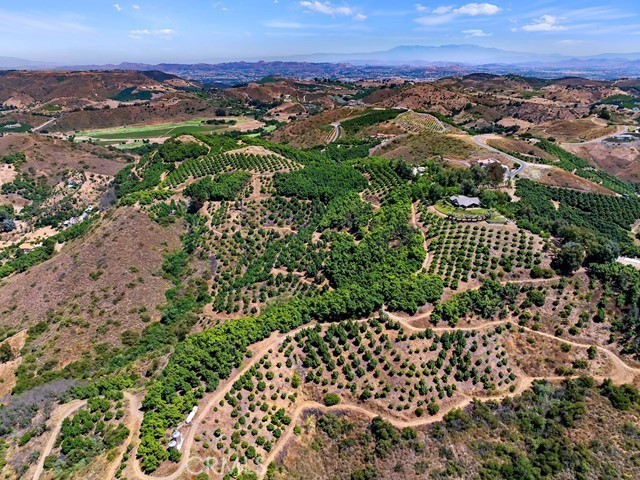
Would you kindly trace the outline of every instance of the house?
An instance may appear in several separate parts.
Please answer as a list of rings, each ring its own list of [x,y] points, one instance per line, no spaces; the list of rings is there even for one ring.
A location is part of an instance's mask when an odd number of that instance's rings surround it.
[[[449,200],[456,207],[465,209],[470,208],[479,208],[481,205],[481,200],[477,197],[469,197],[462,195],[456,196],[451,196]]]

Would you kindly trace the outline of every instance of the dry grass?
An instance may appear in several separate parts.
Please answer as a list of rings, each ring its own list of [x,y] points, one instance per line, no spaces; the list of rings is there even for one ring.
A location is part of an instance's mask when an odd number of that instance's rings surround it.
[[[501,138],[489,139],[486,143],[492,147],[508,153],[513,152],[528,156],[531,156],[545,159],[551,161],[557,161],[557,159],[550,154],[536,146],[525,141],[513,138],[499,137]]]
[[[570,351],[565,351],[561,348],[563,341],[559,338],[555,340],[528,332],[522,333],[513,332],[505,342],[506,349],[510,357],[514,359],[515,365],[531,377],[547,377],[562,376],[561,369],[573,370],[573,362],[577,360],[587,360],[587,349],[571,346]],[[574,372],[588,374],[593,376],[604,377],[611,375],[614,370],[613,364],[604,353],[599,352],[596,359],[588,362],[589,366],[588,370],[574,370]]]
[[[363,109],[347,108],[338,108],[336,109],[328,110],[317,115],[307,117],[289,124],[275,131],[272,136],[272,140],[276,142],[283,142],[299,148],[306,148],[326,144],[326,140],[329,133],[333,131],[332,123],[363,113]]]
[[[102,147],[86,144],[75,144],[64,140],[60,140],[33,134],[14,134],[0,137],[0,157],[15,152],[24,152],[26,156],[26,162],[19,167],[20,171],[30,172],[38,176],[46,176],[49,184],[54,185],[60,181],[61,174],[68,170],[78,170],[102,175],[113,176],[126,165],[126,158],[122,154],[112,152]]]
[[[487,460],[479,446],[510,442],[510,435],[519,436],[513,424],[500,423],[497,429],[483,426],[449,434],[441,438],[434,435],[432,427],[418,429],[417,440],[424,448],[416,449],[396,445],[382,458],[374,454],[369,429],[370,421],[350,413],[339,414],[340,418],[353,425],[353,430],[345,437],[352,440],[345,444],[344,437],[332,440],[316,426],[320,412],[309,412],[306,418],[300,421],[301,434],[289,443],[288,447],[276,463],[276,473],[272,478],[279,480],[349,480],[353,471],[370,466],[375,468],[378,480],[416,480],[428,478],[476,478],[483,463]],[[571,443],[584,445],[591,448],[593,459],[601,468],[607,468],[626,473],[629,478],[636,478],[639,473],[636,450],[633,446],[635,436],[628,434],[628,425],[638,425],[640,418],[637,412],[625,412],[614,409],[606,398],[599,395],[588,395],[585,399],[587,413],[565,432]],[[463,470],[457,475],[445,476],[443,472],[448,466],[455,466]]]
[[[587,141],[608,135],[613,134],[617,131],[617,127],[605,125],[591,118],[583,118],[572,120],[559,120],[546,123],[533,128],[534,131],[540,131],[545,136],[552,136],[562,141]]]
[[[421,163],[428,159],[443,157],[451,157],[455,159],[466,159],[481,152],[479,148],[471,142],[471,137],[464,135],[456,135],[425,133],[423,134],[399,138],[382,148],[377,154],[387,158],[401,158],[409,162],[417,163]]]
[[[616,195],[614,192],[603,186],[564,170],[556,167],[548,168],[537,168],[533,166],[523,171],[519,176],[528,179],[541,183],[541,184],[556,187],[567,188],[594,193],[599,193],[611,195]]]
[[[175,226],[164,228],[152,222],[145,213],[128,208],[119,210],[111,219],[105,219],[88,236],[68,246],[52,259],[24,273],[9,277],[0,285],[0,302],[4,307],[0,315],[0,326],[12,329],[29,327],[39,322],[47,322],[48,330],[27,346],[28,350],[44,357],[40,360],[55,358],[61,367],[77,359],[85,352],[91,351],[96,344],[105,343],[111,347],[121,346],[121,333],[126,330],[141,331],[148,321],[157,321],[160,315],[155,306],[164,302],[164,293],[169,286],[168,282],[157,275],[165,252],[179,248],[180,227]]]
[[[568,144],[562,145],[566,150],[579,156],[589,161],[597,167],[621,178],[630,181],[640,183],[640,142],[626,143],[619,144],[606,142],[599,142],[586,145],[574,145]]]

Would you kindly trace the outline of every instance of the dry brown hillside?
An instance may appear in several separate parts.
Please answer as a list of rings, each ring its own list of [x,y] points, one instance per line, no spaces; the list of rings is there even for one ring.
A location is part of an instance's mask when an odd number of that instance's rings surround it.
[[[179,248],[180,226],[162,227],[150,220],[148,214],[129,208],[117,209],[112,218],[106,217],[85,237],[66,247],[50,260],[34,267],[28,271],[5,279],[0,286],[0,328],[4,331],[17,331],[30,328],[37,324],[45,331],[37,336],[31,335],[27,342],[27,353],[35,353],[38,368],[50,360],[57,367],[62,367],[94,349],[96,345],[105,343],[110,347],[122,345],[121,336],[124,331],[140,332],[148,322],[159,320],[158,305],[165,301],[164,294],[170,283],[159,276],[164,254]]]
[[[389,108],[401,107],[418,110],[434,110],[444,114],[449,114],[454,110],[458,110],[464,107],[469,100],[466,96],[431,83],[422,83],[406,87],[379,89],[364,99],[366,103]]]
[[[37,102],[45,102],[56,99],[72,98],[76,99],[83,98],[93,101],[105,100],[113,97],[123,90],[132,87],[166,90],[170,88],[168,83],[164,84],[163,80],[172,80],[177,77],[164,74],[156,75],[152,72],[120,71],[97,72],[25,71],[8,71],[0,74],[0,102],[4,102],[14,97],[21,99],[24,103],[30,100]]]
[[[103,147],[87,144],[77,144],[35,134],[11,134],[0,138],[0,157],[15,152],[24,152],[27,161],[21,166],[19,170],[32,172],[39,176],[45,175],[51,185],[56,184],[64,170],[83,170],[90,173],[113,176],[126,165],[127,157],[123,154],[111,151]]]
[[[623,179],[634,182],[640,182],[640,142],[626,143],[597,142],[588,144],[580,145],[564,144],[563,148],[589,161],[596,166]]]
[[[180,122],[195,118],[214,117],[219,105],[190,93],[178,92],[168,94],[160,99],[152,101],[150,104],[130,105],[126,107],[94,110],[82,110],[66,113],[47,129],[51,131],[58,131],[65,132],[86,130],[138,124],[159,124],[169,122]]]
[[[281,142],[288,143],[298,148],[308,148],[313,146],[326,144],[327,141],[334,129],[330,124],[364,113],[364,109],[352,108],[339,108],[320,113],[289,124],[280,128],[273,133],[272,140],[276,142]]]

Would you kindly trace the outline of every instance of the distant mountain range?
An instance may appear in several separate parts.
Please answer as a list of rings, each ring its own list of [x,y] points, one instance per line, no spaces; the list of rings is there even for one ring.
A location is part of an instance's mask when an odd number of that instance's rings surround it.
[[[373,52],[340,54],[320,53],[288,57],[280,60],[308,62],[347,63],[359,65],[412,65],[457,64],[478,65],[495,63],[514,64],[535,61],[559,61],[567,58],[560,55],[549,55],[510,51],[473,45],[443,45],[441,46],[399,46],[389,50]]]
[[[32,61],[9,57],[0,57],[0,69],[59,69],[80,70],[97,69],[158,70],[196,80],[229,82],[256,79],[262,75],[275,74],[298,76],[342,76],[348,78],[371,73],[375,79],[385,75],[407,76],[411,72],[416,79],[443,76],[458,73],[480,72],[495,73],[517,73],[550,78],[571,75],[608,79],[624,76],[640,76],[640,53],[610,53],[587,56],[571,57],[558,54],[542,54],[514,51],[470,45],[443,45],[439,46],[400,46],[385,51],[335,54],[325,53],[256,59],[245,62],[225,62],[212,59],[205,63],[195,64],[161,64],[127,63],[103,65],[66,65]]]
[[[20,58],[0,56],[0,68],[5,69],[30,69],[43,68],[49,66],[53,66],[47,64],[43,62],[37,62]]]

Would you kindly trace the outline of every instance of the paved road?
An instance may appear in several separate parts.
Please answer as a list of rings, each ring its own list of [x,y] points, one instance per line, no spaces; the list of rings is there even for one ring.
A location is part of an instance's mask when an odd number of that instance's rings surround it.
[[[329,138],[328,143],[333,143],[339,140],[342,134],[342,132],[341,121],[339,121],[331,124],[331,125],[334,129],[334,131],[330,137]]]
[[[473,136],[473,142],[477,145],[485,149],[510,160],[520,166],[514,170],[511,170],[504,175],[508,179],[513,178],[528,168],[532,167],[542,169],[549,169],[553,167],[550,165],[533,163],[524,161],[518,158],[503,152],[487,144],[487,141],[493,139],[500,139],[501,137],[491,134],[484,135]]]

